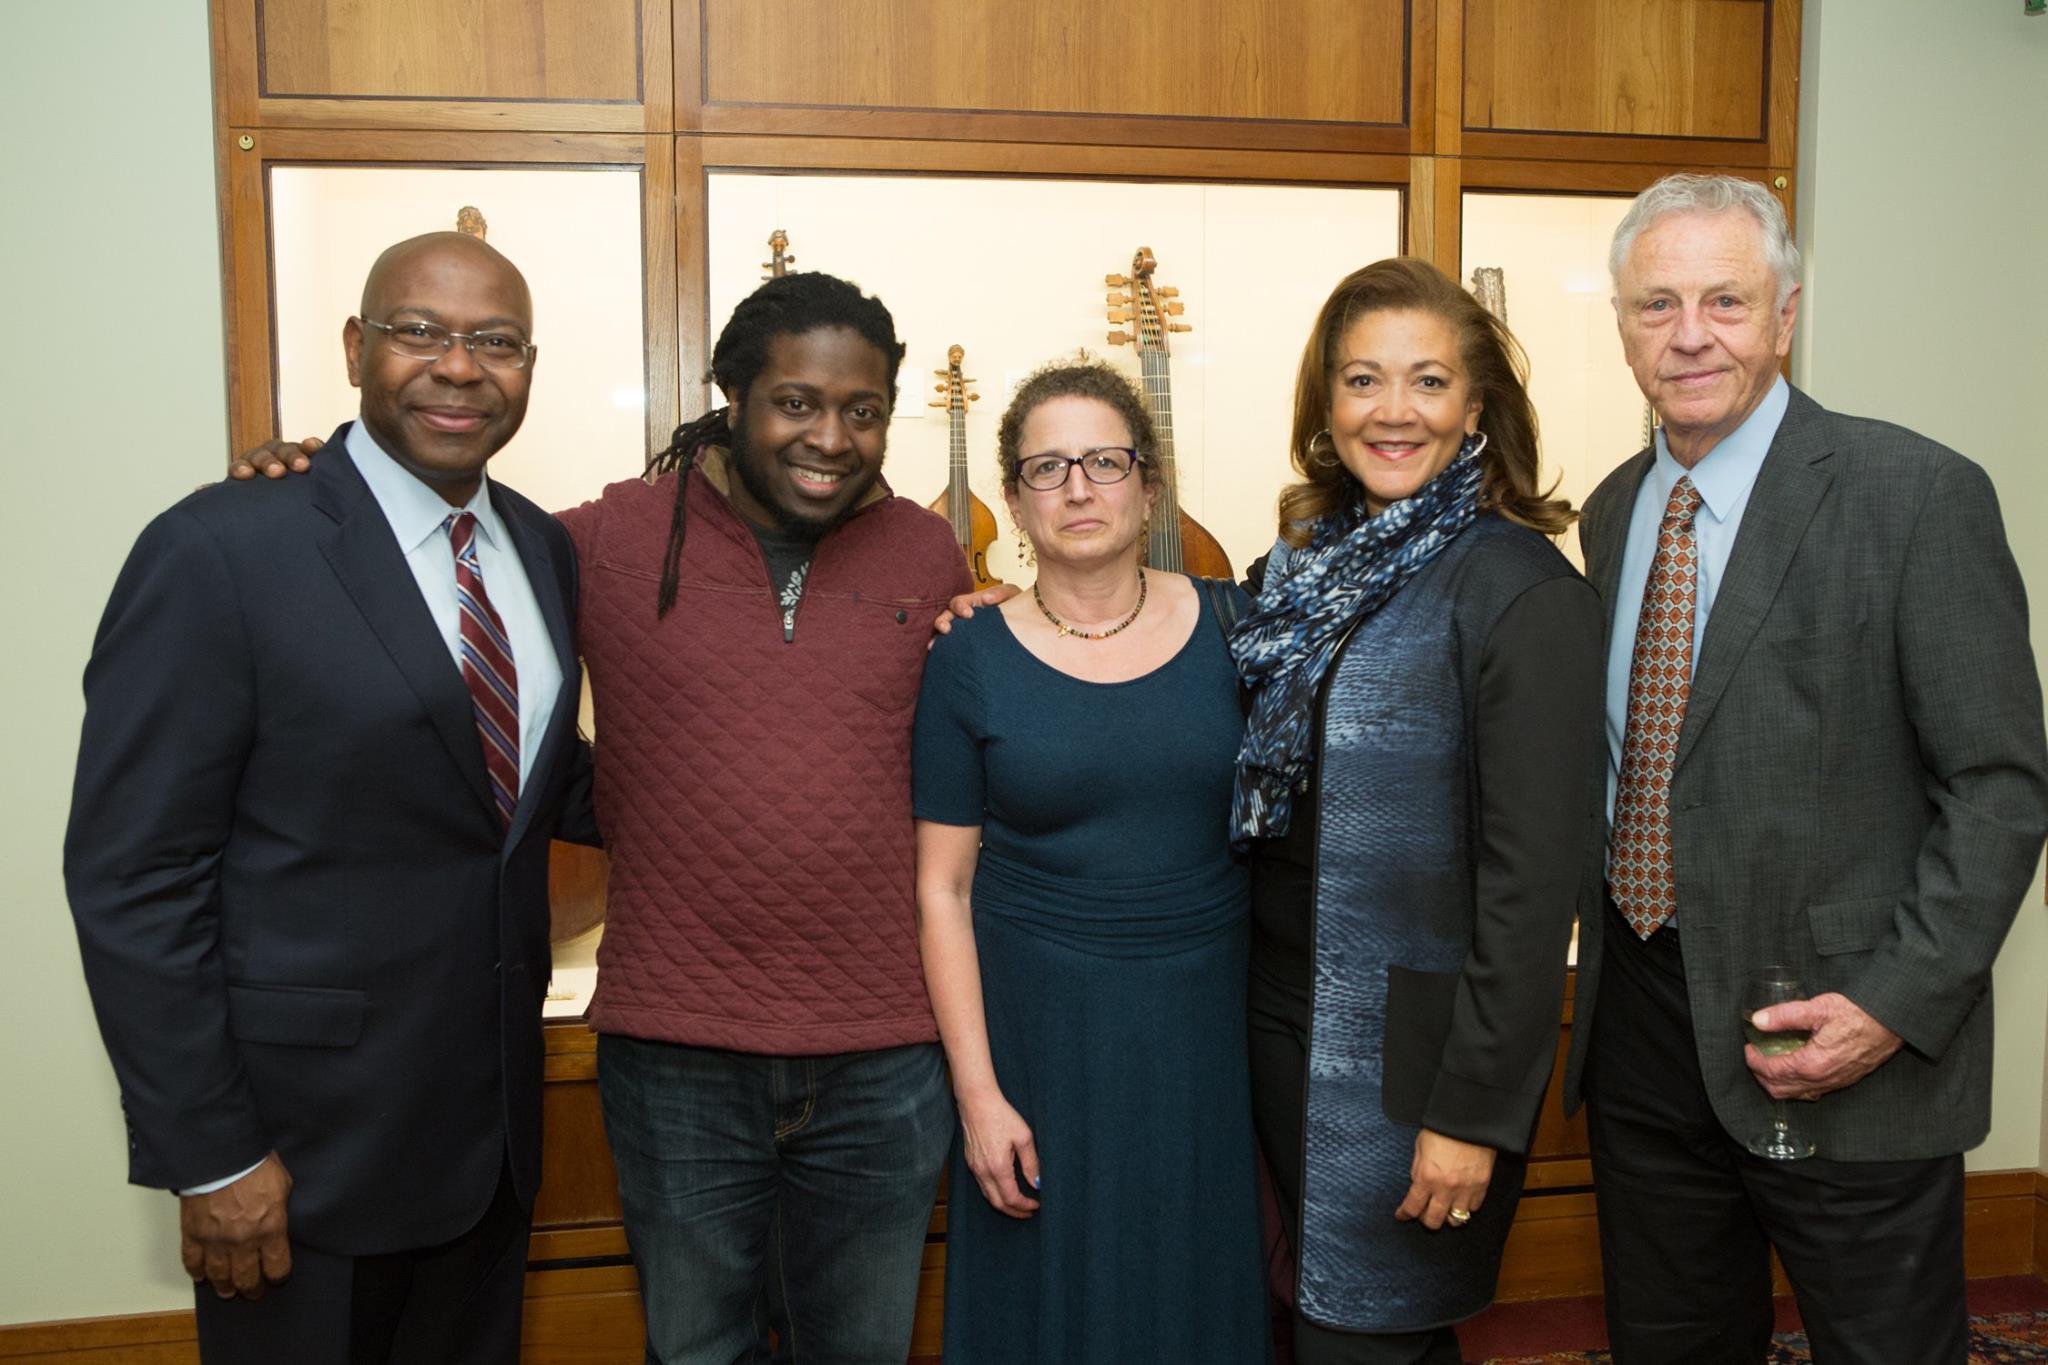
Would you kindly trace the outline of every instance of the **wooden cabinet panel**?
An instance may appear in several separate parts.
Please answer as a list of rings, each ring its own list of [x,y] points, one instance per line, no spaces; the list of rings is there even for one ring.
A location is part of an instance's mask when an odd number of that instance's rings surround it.
[[[1772,0],[1552,0],[1539,5],[1520,0],[1465,0],[1464,128],[1481,130],[1754,140],[1765,138]]]
[[[948,110],[1400,124],[1406,118],[1407,0],[1127,0],[1114,6],[1086,0],[793,0],[704,0],[703,87],[706,101],[880,110]]]
[[[396,98],[512,101],[639,102],[643,88],[639,0],[436,0],[257,0],[261,95],[272,97]]]
[[[551,1080],[543,1089],[544,1148],[542,1184],[536,1199],[534,1222],[536,1229],[618,1223],[620,1216],[616,1174],[605,1137],[595,1077],[585,1080]]]

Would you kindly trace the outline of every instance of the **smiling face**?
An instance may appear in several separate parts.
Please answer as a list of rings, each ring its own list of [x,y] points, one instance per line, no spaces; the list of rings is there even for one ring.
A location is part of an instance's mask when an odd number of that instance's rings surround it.
[[[1634,241],[1618,277],[1615,303],[1624,353],[1642,392],[1662,417],[1671,454],[1689,469],[1739,426],[1770,392],[1790,345],[1800,292],[1795,286],[1780,305],[1777,278],[1765,258],[1761,226],[1744,210],[1676,212],[1654,220]]]
[[[850,514],[879,477],[885,455],[890,383],[888,360],[876,346],[848,327],[828,327],[770,338],[763,367],[742,395],[726,394],[732,409],[734,484],[731,494],[734,507],[756,526],[815,539]]]
[[[1006,494],[1012,519],[1027,534],[1041,562],[1079,565],[1128,556],[1135,563],[1134,548],[1157,491],[1137,468],[1120,482],[1102,485],[1089,480],[1077,466],[1069,466],[1065,482],[1051,490],[1038,490],[1020,483]],[[1087,451],[1109,447],[1131,448],[1135,444],[1128,423],[1111,407],[1098,399],[1068,395],[1042,401],[1023,418],[1018,444],[1021,464],[1046,454],[1077,458]]]
[[[361,390],[361,416],[366,428],[388,454],[453,505],[463,505],[474,494],[486,462],[513,437],[524,418],[534,361],[515,371],[481,365],[460,341],[432,361],[399,353],[386,334],[350,318],[343,332],[349,381]],[[436,234],[399,245],[380,258],[365,286],[362,317],[378,322],[429,321],[459,333],[498,332],[531,339],[531,301],[525,282],[508,260],[475,239],[452,234]]]
[[[1344,334],[1330,378],[1329,429],[1339,460],[1363,488],[1368,509],[1375,516],[1391,502],[1412,496],[1454,459],[1465,437],[1477,429],[1481,406],[1461,363],[1455,327],[1433,313],[1405,310],[1380,310],[1359,315]]]

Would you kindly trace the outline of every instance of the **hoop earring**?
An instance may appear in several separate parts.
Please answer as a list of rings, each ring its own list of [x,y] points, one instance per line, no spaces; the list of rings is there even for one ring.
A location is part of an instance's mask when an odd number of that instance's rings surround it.
[[[1310,438],[1306,448],[1306,463],[1314,466],[1326,468],[1333,467],[1341,463],[1334,446],[1334,440],[1330,429],[1326,426]],[[1323,453],[1317,453],[1317,442],[1329,437],[1331,441]]]

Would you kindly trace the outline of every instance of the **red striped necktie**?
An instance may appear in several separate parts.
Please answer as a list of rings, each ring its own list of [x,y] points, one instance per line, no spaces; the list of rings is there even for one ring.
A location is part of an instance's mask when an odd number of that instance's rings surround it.
[[[471,694],[475,719],[494,799],[503,823],[509,826],[519,796],[519,714],[516,670],[508,636],[486,593],[475,543],[476,517],[467,511],[451,515],[446,522],[454,558],[459,614],[461,672]]]

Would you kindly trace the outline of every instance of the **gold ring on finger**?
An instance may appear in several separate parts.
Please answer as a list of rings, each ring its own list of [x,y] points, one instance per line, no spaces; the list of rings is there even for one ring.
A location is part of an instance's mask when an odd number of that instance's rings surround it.
[[[1470,1211],[1460,1208],[1452,1208],[1448,1214],[1448,1221],[1455,1226],[1463,1226],[1469,1222],[1472,1216]]]

